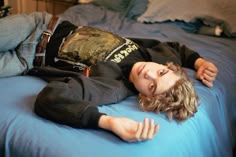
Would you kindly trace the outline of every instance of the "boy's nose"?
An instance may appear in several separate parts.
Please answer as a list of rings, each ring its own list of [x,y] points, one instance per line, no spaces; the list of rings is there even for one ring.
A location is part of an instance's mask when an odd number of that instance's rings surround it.
[[[144,74],[145,79],[156,79],[157,75],[157,73],[153,71],[148,70],[145,74],[145,76]]]

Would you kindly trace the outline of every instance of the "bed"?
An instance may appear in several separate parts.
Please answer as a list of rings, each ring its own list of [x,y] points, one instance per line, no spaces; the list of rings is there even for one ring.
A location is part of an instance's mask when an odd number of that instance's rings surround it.
[[[121,35],[127,37],[157,39],[161,41],[177,41],[197,51],[204,57],[218,65],[219,73],[212,89],[205,86],[199,81],[195,79],[194,71],[186,69],[194,85],[200,100],[200,105],[195,116],[182,123],[178,123],[174,121],[169,121],[164,114],[159,114],[144,112],[139,109],[137,98],[136,96],[132,96],[117,104],[113,104],[99,107],[99,110],[113,116],[124,116],[141,122],[145,117],[152,118],[160,125],[160,130],[153,140],[143,142],[129,143],[122,140],[110,132],[102,130],[90,129],[78,129],[54,123],[38,116],[33,112],[34,104],[37,95],[40,91],[47,83],[39,78],[31,76],[17,76],[5,78],[0,78],[0,157],[96,157],[123,157],[127,156],[132,157],[189,157],[232,157],[234,149],[236,145],[236,37],[236,27],[235,23],[236,13],[232,8],[235,8],[235,1],[225,1],[222,5],[214,3],[210,0],[206,1],[200,0],[194,3],[206,3],[204,8],[197,8],[196,13],[201,10],[201,14],[193,14],[195,9],[186,9],[198,4],[189,4],[186,0],[182,0],[182,4],[178,10],[172,10],[177,7],[179,1],[161,0],[150,0],[108,1],[107,2],[100,0],[95,3],[83,4],[79,4],[71,7],[60,15],[63,19],[68,20],[77,25],[86,25],[98,27]],[[201,9],[208,9],[213,5],[218,7],[219,16],[212,9],[212,17],[208,12],[204,13]],[[219,25],[222,32],[215,35],[215,30]],[[189,17],[181,17],[184,10]],[[226,9],[228,14],[221,14],[222,9]]]

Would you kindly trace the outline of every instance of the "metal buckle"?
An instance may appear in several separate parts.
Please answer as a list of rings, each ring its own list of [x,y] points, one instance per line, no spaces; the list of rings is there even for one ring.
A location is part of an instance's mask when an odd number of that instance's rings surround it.
[[[44,35],[48,36],[47,40],[49,43],[50,37],[51,39],[52,32],[49,30],[47,30],[43,32],[42,39]]]

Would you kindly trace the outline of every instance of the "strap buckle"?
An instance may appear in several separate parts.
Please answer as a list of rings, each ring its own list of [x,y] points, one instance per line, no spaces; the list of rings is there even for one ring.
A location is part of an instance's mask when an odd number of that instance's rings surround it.
[[[45,30],[42,34],[41,38],[43,38],[45,34],[46,37],[47,35],[47,42],[49,42],[52,34],[52,31],[48,30]]]

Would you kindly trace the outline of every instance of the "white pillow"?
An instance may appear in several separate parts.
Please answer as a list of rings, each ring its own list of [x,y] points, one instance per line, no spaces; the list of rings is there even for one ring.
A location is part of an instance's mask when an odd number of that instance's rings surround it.
[[[230,36],[236,36],[236,0],[149,0],[147,9],[137,20],[141,22],[146,22],[150,23],[168,21],[182,20],[186,22],[192,22],[197,19],[201,19],[205,24],[217,26],[215,25],[221,25],[226,33]]]

